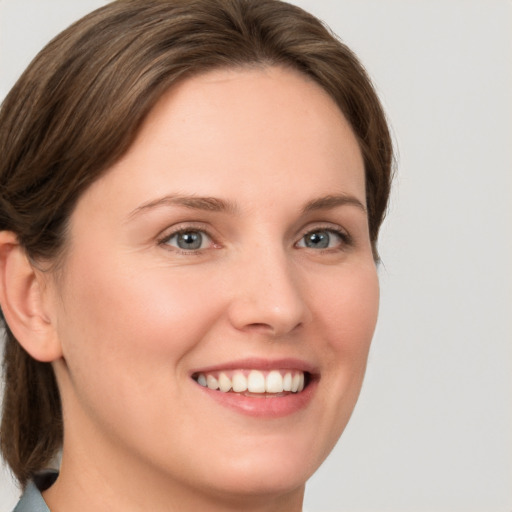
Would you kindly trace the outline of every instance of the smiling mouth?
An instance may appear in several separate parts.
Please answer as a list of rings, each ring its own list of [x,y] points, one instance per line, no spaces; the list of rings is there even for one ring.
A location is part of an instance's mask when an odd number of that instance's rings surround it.
[[[287,369],[266,371],[251,369],[253,370],[240,369],[238,370],[207,372],[198,372],[191,376],[199,385],[208,389],[225,393],[237,393],[253,397],[272,397],[285,396],[302,392],[309,384],[311,377],[309,373],[304,371]]]

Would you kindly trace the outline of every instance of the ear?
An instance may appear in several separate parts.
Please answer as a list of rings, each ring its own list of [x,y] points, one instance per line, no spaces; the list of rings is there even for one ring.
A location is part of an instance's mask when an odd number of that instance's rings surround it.
[[[42,273],[34,267],[14,233],[6,231],[0,231],[0,303],[4,317],[12,333],[25,350],[35,359],[44,362],[54,361],[62,357],[62,352],[55,328],[53,324],[48,306],[49,299],[44,295],[45,285]]]

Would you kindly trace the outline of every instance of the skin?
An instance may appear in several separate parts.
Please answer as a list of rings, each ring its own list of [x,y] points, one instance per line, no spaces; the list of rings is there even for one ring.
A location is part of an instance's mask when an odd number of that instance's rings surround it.
[[[189,79],[166,94],[150,114],[129,152],[82,195],[72,215],[64,262],[58,278],[39,274],[46,325],[53,335],[53,363],[62,395],[65,429],[62,467],[59,479],[43,496],[54,511],[222,510],[301,511],[305,482],[330,452],[349,419],[360,390],[378,311],[378,281],[369,238],[365,201],[364,167],[358,144],[345,118],[329,96],[316,84],[294,71],[272,67],[240,70],[218,70]],[[313,398],[303,409],[278,418],[253,417],[228,408],[211,399],[191,377],[192,370],[250,357],[265,359],[297,358],[315,367],[317,383]],[[172,236],[180,228],[208,233],[200,250],[182,251]],[[215,198],[229,205],[216,211],[159,199],[175,195]],[[330,237],[329,248],[306,247],[304,234],[320,232]],[[352,198],[303,212],[305,205],[333,195]]]

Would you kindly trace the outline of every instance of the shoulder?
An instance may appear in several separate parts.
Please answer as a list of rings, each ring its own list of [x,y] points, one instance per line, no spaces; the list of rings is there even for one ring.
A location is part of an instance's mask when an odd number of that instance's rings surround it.
[[[41,493],[53,484],[59,474],[54,471],[46,471],[35,476],[28,484],[13,512],[50,512],[43,498]]]

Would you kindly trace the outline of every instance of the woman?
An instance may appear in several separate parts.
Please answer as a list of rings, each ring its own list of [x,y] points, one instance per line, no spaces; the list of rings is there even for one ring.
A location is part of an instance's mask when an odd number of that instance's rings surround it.
[[[2,453],[26,492],[16,510],[220,510],[301,511],[305,483],[333,447],[347,423],[359,393],[378,310],[377,238],[389,195],[392,150],[385,118],[370,81],[352,53],[314,18],[298,8],[273,0],[200,0],[132,1],[110,3],[63,32],[40,53],[6,98],[0,114],[1,166],[0,300],[6,324],[5,389],[1,436]],[[60,450],[62,454],[59,475],[45,471]]]

